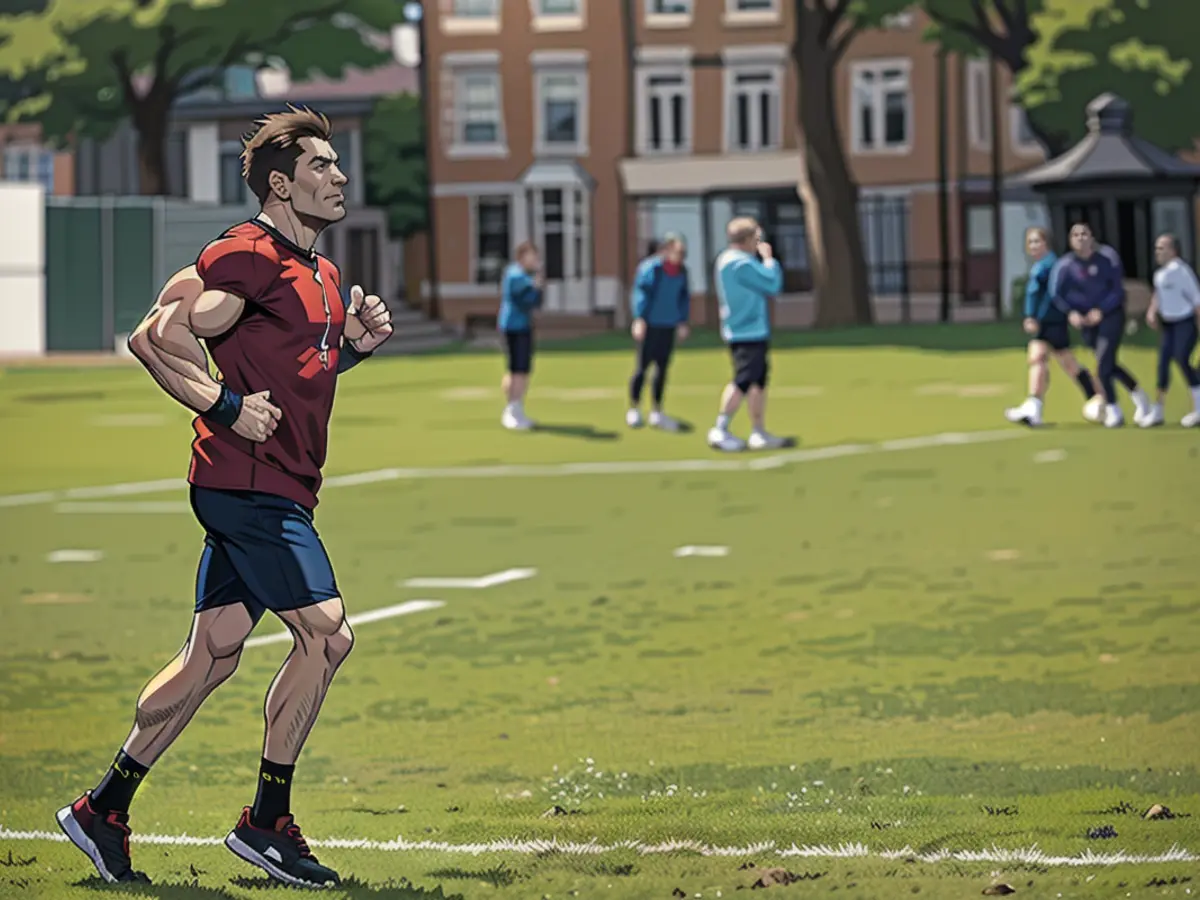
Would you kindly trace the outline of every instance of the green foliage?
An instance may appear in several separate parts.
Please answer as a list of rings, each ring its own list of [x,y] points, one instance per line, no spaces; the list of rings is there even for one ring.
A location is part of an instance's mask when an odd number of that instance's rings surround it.
[[[7,104],[6,118],[40,121],[48,141],[61,142],[71,133],[105,137],[128,115],[143,136],[148,126],[160,125],[172,101],[216,82],[223,66],[283,63],[297,79],[319,74],[336,78],[347,66],[369,68],[387,60],[386,48],[373,42],[368,32],[385,33],[401,14],[392,0],[189,0],[52,0],[41,13],[0,17],[0,78],[39,88],[34,96],[18,96]]]
[[[1031,120],[1041,128],[1053,130],[1067,140],[1079,140],[1085,130],[1084,106],[1096,96],[1109,90],[1118,93],[1133,106],[1137,134],[1173,152],[1191,147],[1200,135],[1200,121],[1194,113],[1200,103],[1200,74],[1194,61],[1200,41],[1200,4],[1172,2],[1168,0],[1045,0],[1044,9],[1033,20],[1038,39],[1029,51],[1029,66],[1020,76],[1016,85],[1020,101],[1030,110]]]
[[[939,44],[948,52],[977,57],[993,52],[1002,63],[1013,69],[1020,69],[1025,63],[1025,51],[1034,38],[1029,29],[1030,19],[1044,8],[1046,0],[1026,0],[1022,3],[1015,3],[1011,0],[982,0],[978,3],[969,5],[963,0],[921,0],[919,5],[932,21],[926,31],[926,38]]]
[[[376,103],[363,128],[367,199],[370,205],[386,208],[388,214],[389,230],[393,237],[403,238],[424,230],[426,223],[427,176],[424,129],[419,98],[409,93],[380,98]]]

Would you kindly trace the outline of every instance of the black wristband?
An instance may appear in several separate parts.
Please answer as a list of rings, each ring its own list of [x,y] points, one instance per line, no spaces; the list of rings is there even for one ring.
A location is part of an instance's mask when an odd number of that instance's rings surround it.
[[[237,420],[241,412],[243,403],[243,396],[230,390],[227,386],[223,384],[219,398],[213,406],[202,415],[214,423],[226,427],[231,427]]]
[[[341,348],[339,354],[337,370],[339,374],[344,373],[366,359],[370,358],[373,352],[362,353],[355,349],[349,341],[346,341]]]

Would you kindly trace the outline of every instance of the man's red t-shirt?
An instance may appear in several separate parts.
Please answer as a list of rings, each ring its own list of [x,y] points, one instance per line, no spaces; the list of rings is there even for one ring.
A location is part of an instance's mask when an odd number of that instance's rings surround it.
[[[262,443],[250,441],[200,415],[193,421],[196,436],[188,480],[198,487],[264,492],[288,498],[308,508],[315,507],[327,450],[327,431],[335,393],[339,350],[345,319],[339,271],[332,262],[313,251],[299,247],[268,226],[252,221],[235,226],[204,248],[195,265],[206,291],[223,291],[245,299],[245,310],[235,325],[223,335],[205,341],[228,389],[244,396],[266,390],[283,415],[272,437]]]

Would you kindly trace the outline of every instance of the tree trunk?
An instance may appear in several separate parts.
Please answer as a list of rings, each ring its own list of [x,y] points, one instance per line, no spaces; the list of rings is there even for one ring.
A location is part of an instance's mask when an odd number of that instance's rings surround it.
[[[166,153],[168,117],[169,104],[151,96],[142,99],[134,111],[133,122],[138,138],[137,150],[140,194],[146,196],[166,195],[168,191]]]
[[[868,324],[874,321],[858,214],[858,190],[849,171],[837,121],[834,82],[836,59],[830,49],[813,40],[798,41],[794,55],[799,79],[798,118],[801,131],[802,161],[799,189],[804,202],[816,306],[816,327]],[[816,28],[806,28],[804,33],[812,35]]]

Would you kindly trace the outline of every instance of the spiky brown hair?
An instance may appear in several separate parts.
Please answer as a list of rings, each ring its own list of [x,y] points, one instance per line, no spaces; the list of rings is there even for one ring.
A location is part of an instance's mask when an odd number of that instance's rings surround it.
[[[269,175],[273,171],[279,171],[291,178],[295,177],[296,162],[302,152],[298,142],[300,138],[309,137],[329,141],[332,137],[332,127],[327,117],[306,107],[298,107],[288,104],[288,111],[266,115],[255,122],[255,130],[244,137],[241,157],[243,178],[260,203],[264,203],[270,195]]]

